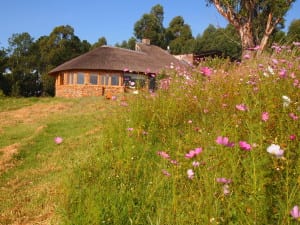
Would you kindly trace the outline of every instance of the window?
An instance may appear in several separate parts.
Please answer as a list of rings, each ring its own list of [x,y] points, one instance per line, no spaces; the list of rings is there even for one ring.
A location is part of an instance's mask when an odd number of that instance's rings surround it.
[[[119,76],[117,75],[111,75],[111,85],[116,86],[120,85],[119,84]]]
[[[125,73],[124,76],[124,83],[126,87],[133,88],[141,88],[145,87],[146,83],[146,76],[142,75],[136,74]]]
[[[78,73],[77,76],[77,84],[84,84],[84,74],[82,73]]]
[[[60,73],[58,78],[59,80],[58,81],[59,85],[63,85],[64,83],[64,74],[62,73]]]
[[[107,75],[102,75],[101,78],[101,84],[104,85],[108,85],[109,79],[109,75],[105,74]]]
[[[73,73],[69,73],[68,75],[67,73],[67,83],[69,84],[73,84],[74,82],[74,74]]]
[[[98,75],[96,74],[90,74],[90,84],[95,85],[99,84],[98,83]]]

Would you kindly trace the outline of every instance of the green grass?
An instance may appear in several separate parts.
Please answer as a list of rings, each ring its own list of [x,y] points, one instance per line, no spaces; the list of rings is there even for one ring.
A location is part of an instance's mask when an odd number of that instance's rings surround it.
[[[16,109],[10,106],[12,99],[6,101],[3,112],[10,112],[32,106],[68,104],[66,108],[57,107],[57,111],[46,116],[36,116],[35,120],[21,120],[1,127],[4,139],[0,140],[1,148],[19,142],[18,154],[12,158],[13,166],[1,174],[0,205],[0,224],[46,223],[51,224],[146,224],[154,225],[211,224],[299,224],[290,214],[290,210],[296,205],[300,205],[300,166],[299,123],[300,119],[292,118],[291,113],[300,117],[300,90],[296,83],[300,79],[299,66],[299,56],[293,51],[246,61],[239,65],[211,60],[200,66],[209,66],[215,70],[209,79],[200,74],[199,67],[187,73],[170,69],[164,73],[173,79],[167,90],[159,90],[154,94],[142,93],[138,95],[126,95],[126,107],[120,97],[115,101],[109,101],[102,98],[62,99],[41,99],[33,103],[30,99],[18,100]],[[284,157],[277,157],[268,153],[267,148],[272,144],[278,144],[284,151]],[[218,136],[228,137],[235,145],[231,148],[215,142]],[[192,159],[184,157],[189,151],[200,147],[204,150]],[[239,147],[240,140],[250,144],[252,150],[246,151]],[[288,107],[283,106],[282,95],[288,96],[292,100]],[[233,181],[226,185],[217,182],[217,178],[226,178]],[[56,145],[53,140],[57,136],[63,137],[63,143]],[[261,114],[268,111],[269,117],[268,121],[262,121]],[[245,104],[248,110],[240,111],[235,107],[240,104]],[[187,173],[190,168],[194,171],[194,179],[189,179]],[[274,74],[269,73],[267,66],[274,65]],[[286,76],[280,75],[281,68],[286,68]],[[170,158],[162,157],[159,152],[166,152]],[[279,60],[277,65],[271,61],[275,58]],[[290,135],[295,135],[297,139],[291,139]],[[199,164],[196,168],[192,162]]]

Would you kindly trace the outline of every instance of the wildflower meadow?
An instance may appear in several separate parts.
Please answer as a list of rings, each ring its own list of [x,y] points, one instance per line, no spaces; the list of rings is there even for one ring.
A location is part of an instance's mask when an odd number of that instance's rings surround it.
[[[273,46],[273,52],[256,58],[246,58],[240,64],[218,59],[207,60],[189,71],[173,65],[161,74],[162,87],[152,93],[144,93],[115,99],[120,109],[110,120],[106,120],[102,137],[98,147],[90,158],[78,168],[70,178],[64,200],[64,220],[68,224],[205,224],[300,224],[300,203],[300,125],[300,63],[299,46]]]

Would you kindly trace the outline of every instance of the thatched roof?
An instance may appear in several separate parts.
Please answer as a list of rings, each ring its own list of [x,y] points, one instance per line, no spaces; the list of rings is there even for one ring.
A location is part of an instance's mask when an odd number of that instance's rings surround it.
[[[122,71],[125,69],[136,72],[151,73],[158,73],[159,71],[172,63],[175,65],[179,64],[183,66],[185,65],[166,51],[156,46],[139,43],[138,42],[136,51],[121,48],[106,46],[102,46],[68,61],[55,68],[48,73],[52,75],[62,71],[75,70],[105,70]]]

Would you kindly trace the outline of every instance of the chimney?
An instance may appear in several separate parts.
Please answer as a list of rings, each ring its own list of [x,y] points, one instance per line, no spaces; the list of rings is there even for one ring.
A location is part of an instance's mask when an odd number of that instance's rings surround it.
[[[144,38],[142,40],[142,44],[150,45],[150,39]]]

